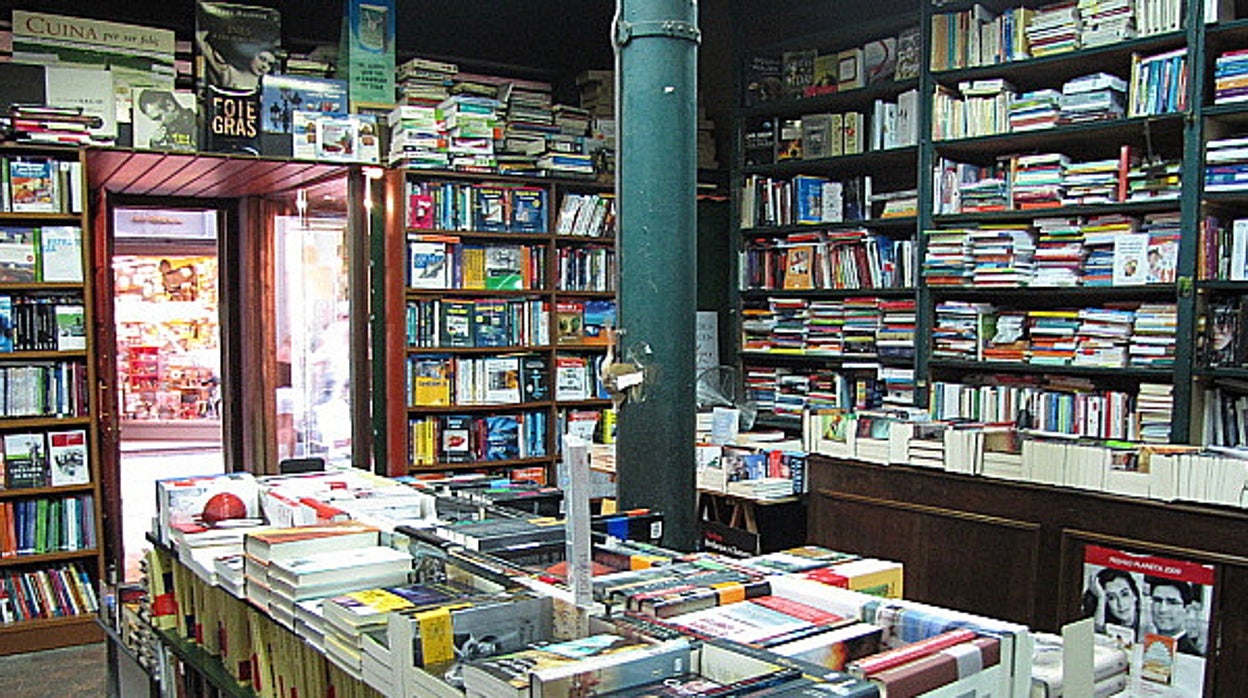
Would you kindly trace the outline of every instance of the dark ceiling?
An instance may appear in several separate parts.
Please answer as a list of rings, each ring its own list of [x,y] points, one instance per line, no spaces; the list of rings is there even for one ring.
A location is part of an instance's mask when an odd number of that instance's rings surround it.
[[[396,0],[399,59],[415,55],[464,61],[467,57],[482,68],[494,64],[525,67],[547,72],[554,78],[589,68],[610,68],[614,61],[609,32],[615,8],[614,0]],[[174,29],[182,39],[190,39],[194,23],[193,0],[123,0],[11,2],[0,2],[0,16],[7,20],[13,8],[147,25]],[[252,0],[242,3],[277,8],[282,14],[284,43],[288,49],[305,50],[312,43],[337,43],[344,0]]]

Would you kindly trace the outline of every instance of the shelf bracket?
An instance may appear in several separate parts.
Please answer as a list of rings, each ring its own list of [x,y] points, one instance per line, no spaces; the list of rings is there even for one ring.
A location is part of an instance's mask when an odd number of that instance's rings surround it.
[[[661,20],[636,22],[634,23],[621,20],[616,24],[615,40],[617,46],[626,46],[633,38],[648,37],[662,37],[683,39],[700,44],[701,38],[700,30],[695,23],[673,20]]]

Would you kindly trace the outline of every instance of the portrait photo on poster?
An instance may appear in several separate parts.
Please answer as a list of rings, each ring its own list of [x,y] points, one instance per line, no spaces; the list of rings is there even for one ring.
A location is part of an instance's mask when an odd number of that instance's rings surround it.
[[[226,90],[249,92],[257,89],[263,76],[280,71],[280,12],[272,9],[200,0],[198,4],[196,22],[196,50],[203,64],[203,79],[207,85]]]

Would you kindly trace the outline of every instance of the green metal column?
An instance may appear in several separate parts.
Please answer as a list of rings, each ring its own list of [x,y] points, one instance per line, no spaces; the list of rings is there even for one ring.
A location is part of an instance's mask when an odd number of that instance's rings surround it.
[[[617,477],[619,501],[623,508],[648,507],[662,511],[665,518],[664,545],[690,551],[696,542],[696,499],[694,443],[695,409],[694,388],[696,283],[696,78],[698,42],[697,7],[695,0],[618,0],[615,20],[618,148],[616,180],[619,269],[619,311],[621,359],[637,361],[646,367],[644,384],[622,406],[617,427]]]

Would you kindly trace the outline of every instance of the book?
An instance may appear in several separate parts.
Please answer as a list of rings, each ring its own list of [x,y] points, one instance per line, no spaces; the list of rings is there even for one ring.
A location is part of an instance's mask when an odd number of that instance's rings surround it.
[[[78,283],[83,281],[83,256],[81,227],[75,226],[44,226],[39,229],[39,280],[46,282],[59,282]]]
[[[425,289],[445,289],[450,287],[450,265],[448,249],[448,243],[443,241],[412,239],[407,242],[409,268],[408,287]]]
[[[582,301],[567,301],[561,300],[556,302],[556,342],[560,344],[581,344],[584,338],[584,327],[583,323],[584,305]]]
[[[520,371],[520,362],[518,357],[512,356],[493,356],[483,358],[483,366],[485,378],[485,385],[484,402],[496,404],[513,404],[521,402]]]
[[[18,157],[8,160],[8,182],[10,206],[14,212],[56,212],[59,208],[59,197],[57,186],[56,164],[52,159],[31,157],[27,158]]]
[[[579,665],[581,670],[598,671],[635,659],[644,662],[650,654],[647,650],[652,647],[663,648],[657,652],[660,660],[665,666],[670,658],[668,652],[689,652],[687,640],[672,640],[669,644],[651,645],[631,641],[621,636],[598,634],[575,640],[549,644],[467,663],[463,668],[464,688],[471,694],[477,694],[489,698],[524,698],[557,695],[551,691],[542,691],[548,686],[553,689],[556,681],[567,681],[577,670],[567,668]],[[682,669],[676,675],[687,673],[689,663],[684,660]],[[633,685],[644,683],[648,680],[638,677]],[[600,660],[592,664],[580,664],[595,659]],[[566,686],[562,695],[569,695]]]
[[[133,143],[135,148],[181,152],[193,152],[197,150],[199,128],[197,118],[198,105],[195,94],[190,91],[149,88],[139,90],[134,100],[133,111]]]
[[[262,132],[274,134],[292,134],[294,129],[293,115],[295,111],[335,114],[346,114],[349,110],[346,81],[337,79],[299,75],[268,74],[261,77],[261,100]]]
[[[294,559],[316,552],[343,551],[363,546],[376,546],[379,540],[379,529],[353,520],[319,525],[272,529],[250,533],[245,537],[244,548],[247,555],[262,563]]]
[[[776,654],[808,662],[834,670],[843,671],[848,663],[878,652],[884,628],[866,623],[855,623],[847,626],[835,628],[782,644],[772,645],[769,649]]]
[[[49,484],[48,456],[44,434],[19,432],[3,434],[5,487],[9,489],[44,487]]]
[[[550,396],[550,382],[549,369],[545,358],[538,355],[527,355],[520,358],[521,402],[538,402],[548,400]]]
[[[19,283],[32,283],[38,281],[38,230],[34,228],[16,227],[0,227],[0,282]]]
[[[279,10],[263,7],[197,0],[195,19],[195,54],[203,107],[204,141],[199,149],[214,152],[260,154],[261,112],[261,78],[275,71],[280,50],[281,19]]]
[[[76,429],[67,431],[54,431],[47,434],[49,447],[50,473],[49,484],[54,487],[60,486],[84,484],[90,482],[91,477],[86,430]]]
[[[1148,252],[1149,236],[1145,234],[1124,234],[1115,236],[1113,247],[1113,285],[1137,285],[1146,283],[1148,271],[1147,252]]]
[[[519,290],[527,287],[525,269],[524,249],[519,246],[505,245],[490,245],[485,247],[485,288],[492,290]]]
[[[918,77],[922,61],[921,48],[921,34],[918,26],[913,26],[901,31],[897,36],[896,45],[897,58],[894,73],[894,79],[899,81],[913,79]]]
[[[78,351],[87,349],[86,327],[84,306],[80,304],[56,304],[54,308],[56,335],[55,348],[59,351]]]
[[[680,676],[688,672],[692,664],[692,648],[688,640],[682,638],[591,657],[567,665],[537,668],[530,673],[530,695],[534,698],[559,698],[570,695],[586,686],[592,686],[594,691],[599,693],[626,689],[661,679]]]
[[[862,68],[865,75],[866,84],[875,84],[893,79],[897,64],[897,37],[885,37],[877,40],[867,42],[862,48]]]
[[[322,550],[310,553],[305,556],[271,559],[268,571],[271,582],[282,582],[299,589],[307,589],[311,587],[325,587],[335,583],[389,575],[393,572],[405,577],[412,567],[412,558],[409,553],[382,546],[351,547],[353,548]]]
[[[544,233],[548,231],[549,225],[546,201],[546,190],[539,187],[513,187],[510,191],[511,203],[508,230],[515,232],[532,233]]]

